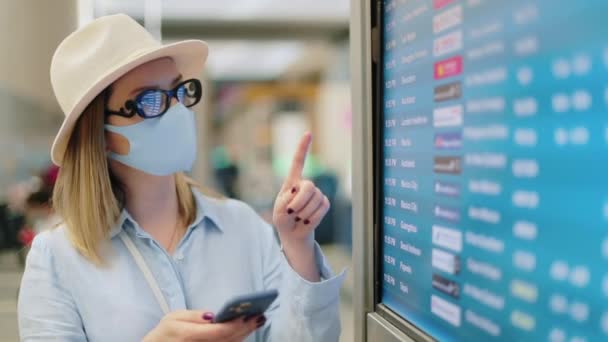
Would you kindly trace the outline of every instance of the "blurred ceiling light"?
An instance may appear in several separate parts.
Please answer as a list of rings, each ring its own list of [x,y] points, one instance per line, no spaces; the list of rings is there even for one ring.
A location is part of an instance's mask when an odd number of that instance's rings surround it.
[[[269,80],[278,78],[292,63],[294,63],[303,52],[304,48],[304,43],[293,41],[247,41],[232,40],[228,41],[209,41],[210,51],[209,58],[207,64],[207,71],[210,77],[215,80]]]
[[[77,6],[78,10],[78,28],[83,26],[94,19],[95,7],[95,0],[78,0]]]
[[[220,20],[278,20],[315,21],[348,22],[350,4],[349,0],[232,0],[228,1],[206,0],[186,0],[174,1],[162,0],[162,7],[163,17],[169,19],[198,19],[203,20],[207,19]],[[138,18],[143,18],[145,0],[93,0],[95,2],[96,16],[122,12]]]
[[[154,38],[160,41],[162,40],[161,30],[162,18],[162,0],[145,0],[144,9],[144,25],[147,30],[154,36]]]

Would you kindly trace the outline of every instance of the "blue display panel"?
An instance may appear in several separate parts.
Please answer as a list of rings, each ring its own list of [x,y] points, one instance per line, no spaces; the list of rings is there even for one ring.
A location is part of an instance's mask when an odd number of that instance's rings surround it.
[[[382,276],[381,302],[431,336],[442,341],[608,341],[608,0],[519,1],[459,0],[394,0],[383,2],[382,114]]]

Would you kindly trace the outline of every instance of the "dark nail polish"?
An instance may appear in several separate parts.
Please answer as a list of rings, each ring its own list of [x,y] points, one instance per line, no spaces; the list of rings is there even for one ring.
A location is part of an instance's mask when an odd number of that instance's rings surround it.
[[[294,186],[291,191],[292,195],[293,194],[296,192],[296,188]]]
[[[297,222],[299,222],[301,219],[298,217],[296,217],[295,220]]]
[[[256,319],[256,323],[260,324],[261,323],[265,321],[265,317],[264,316],[260,316]]]
[[[259,328],[263,326],[266,322],[266,318],[264,317],[259,317],[261,318],[261,321],[258,319],[259,322],[257,322],[257,328]]]
[[[208,320],[208,321],[212,320],[214,316],[213,313],[209,312],[205,312],[207,313],[204,313],[202,317],[204,320]]]
[[[289,214],[291,214],[295,211],[293,209],[289,208],[288,207],[287,212]]]
[[[307,219],[306,219],[302,222],[306,225],[307,225],[311,222]]]

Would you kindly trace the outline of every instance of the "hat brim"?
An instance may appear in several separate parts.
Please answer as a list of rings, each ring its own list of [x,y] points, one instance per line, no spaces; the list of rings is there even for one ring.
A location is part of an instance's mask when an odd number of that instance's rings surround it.
[[[126,59],[112,70],[101,76],[85,93],[66,116],[54,141],[51,150],[51,157],[54,164],[61,166],[66,148],[75,125],[81,114],[94,98],[110,85],[122,76],[131,70],[147,62],[166,57],[172,58],[175,62],[178,70],[185,78],[195,77],[201,74],[208,55],[208,46],[204,41],[198,40],[186,40],[175,43],[165,45],[141,51],[131,57]]]

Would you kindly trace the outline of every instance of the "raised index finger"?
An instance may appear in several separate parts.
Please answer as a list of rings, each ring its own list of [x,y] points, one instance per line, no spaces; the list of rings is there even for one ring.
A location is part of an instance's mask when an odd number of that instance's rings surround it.
[[[290,187],[302,178],[302,174],[307,154],[310,144],[312,140],[312,136],[310,132],[306,132],[300,141],[297,148],[291,165],[290,170],[284,184],[284,188]]]

